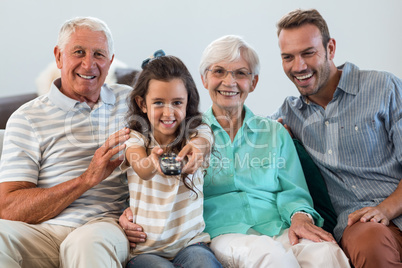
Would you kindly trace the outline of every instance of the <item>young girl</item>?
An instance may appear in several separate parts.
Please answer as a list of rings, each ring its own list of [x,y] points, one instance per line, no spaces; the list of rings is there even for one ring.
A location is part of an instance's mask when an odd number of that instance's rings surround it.
[[[172,56],[162,56],[150,60],[144,65],[130,97],[130,105],[127,117],[130,130],[130,138],[126,143],[125,160],[122,165],[122,170],[127,169],[130,195],[130,207],[134,216],[134,222],[142,226],[147,235],[146,242],[137,244],[136,248],[131,251],[133,258],[126,267],[206,267],[222,267],[206,244],[210,241],[209,235],[203,232],[205,226],[203,218],[203,168],[198,168],[200,160],[205,159],[209,154],[213,141],[213,136],[209,127],[202,123],[202,117],[198,110],[199,96],[194,82],[188,70],[181,60]],[[181,175],[167,176],[162,173],[160,168],[159,159],[163,152],[172,152],[177,154],[179,160],[186,160],[182,157],[187,155],[188,163],[184,165]]]

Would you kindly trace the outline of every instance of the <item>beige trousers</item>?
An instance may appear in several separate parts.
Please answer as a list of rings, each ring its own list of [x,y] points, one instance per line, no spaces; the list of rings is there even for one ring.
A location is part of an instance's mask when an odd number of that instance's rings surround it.
[[[13,268],[18,267],[40,268],[55,267],[76,268],[85,267],[124,267],[128,260],[129,252],[129,244],[125,234],[115,219],[107,218],[100,218],[91,221],[79,228],[75,228],[58,225],[42,224],[28,224],[21,222],[4,220],[0,220],[0,261],[1,267]]]
[[[348,259],[342,250],[337,244],[329,242],[320,242],[316,243],[306,239],[301,239],[298,244],[292,246],[289,241],[288,236],[288,229],[280,236],[271,237],[264,235],[242,234],[226,234],[213,238],[211,243],[211,247],[217,258],[225,268],[233,267],[240,268],[261,268],[270,267],[275,268],[279,267],[290,268],[296,267],[309,268],[350,268]]]

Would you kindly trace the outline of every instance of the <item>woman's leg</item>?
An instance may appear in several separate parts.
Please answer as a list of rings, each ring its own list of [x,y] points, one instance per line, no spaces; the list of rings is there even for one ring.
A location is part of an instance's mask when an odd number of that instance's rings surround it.
[[[289,268],[300,267],[291,249],[286,250],[281,243],[268,236],[264,235],[231,234],[224,234],[212,239],[211,246],[212,251],[214,252],[218,260],[222,263],[223,267],[251,268],[253,267],[257,268],[264,267],[285,267]]]

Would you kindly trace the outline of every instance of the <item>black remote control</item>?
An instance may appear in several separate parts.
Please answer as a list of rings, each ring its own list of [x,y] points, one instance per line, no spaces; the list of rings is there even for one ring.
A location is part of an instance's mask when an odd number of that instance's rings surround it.
[[[177,175],[181,174],[182,164],[182,162],[176,160],[177,155],[174,153],[165,153],[161,155],[160,160],[160,165],[162,172],[166,175]]]

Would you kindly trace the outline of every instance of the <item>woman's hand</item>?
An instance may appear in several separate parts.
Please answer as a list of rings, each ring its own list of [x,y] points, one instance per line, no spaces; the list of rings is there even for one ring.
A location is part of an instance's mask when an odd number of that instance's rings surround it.
[[[292,218],[291,227],[290,225],[288,236],[289,234],[289,240],[292,245],[299,243],[299,239],[305,238],[315,242],[319,242],[326,241],[336,243],[336,242],[332,235],[321,228],[314,225],[309,217],[303,214],[299,213],[300,214],[295,214]]]

